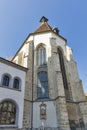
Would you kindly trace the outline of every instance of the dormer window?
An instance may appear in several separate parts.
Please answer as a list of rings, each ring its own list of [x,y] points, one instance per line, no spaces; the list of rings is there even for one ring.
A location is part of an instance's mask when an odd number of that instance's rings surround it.
[[[59,30],[56,26],[54,29],[53,27],[53,31],[57,34],[59,34]]]

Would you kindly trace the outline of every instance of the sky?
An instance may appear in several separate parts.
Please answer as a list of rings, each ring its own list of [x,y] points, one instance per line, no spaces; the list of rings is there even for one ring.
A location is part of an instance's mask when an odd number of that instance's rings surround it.
[[[14,56],[17,51],[24,41],[28,35],[28,34],[33,32],[38,28],[40,24],[39,21],[42,16],[44,16],[48,18],[49,20],[49,24],[53,27],[58,27],[58,28],[60,31],[60,35],[67,39],[67,45],[71,47],[73,50],[73,52],[74,58],[77,64],[79,74],[82,81],[83,87],[84,87],[84,91],[87,92],[87,57],[86,59],[87,53],[87,0],[0,0],[0,57],[6,58]]]

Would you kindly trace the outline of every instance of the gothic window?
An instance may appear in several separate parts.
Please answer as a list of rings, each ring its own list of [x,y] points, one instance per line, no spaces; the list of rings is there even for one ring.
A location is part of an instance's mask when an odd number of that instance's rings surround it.
[[[48,98],[49,94],[48,93],[48,79],[47,72],[43,71],[42,71],[38,73],[38,81],[37,94],[38,98]]]
[[[46,49],[42,46],[40,46],[37,51],[37,58],[38,66],[43,65],[47,64],[46,63]]]
[[[19,89],[20,85],[19,87],[20,84],[19,79],[15,78],[13,84],[13,88],[18,89]]]
[[[64,88],[67,89],[68,89],[68,87],[66,75],[64,63],[62,51],[58,48],[59,59],[60,61],[60,65],[62,73],[63,80]]]
[[[3,78],[2,85],[5,86],[9,86],[10,78],[8,75],[4,75]]]
[[[74,120],[69,120],[71,130],[76,130],[76,125]]]
[[[65,91],[66,98],[69,99],[70,99],[70,96],[68,86],[66,74],[64,62],[62,51],[58,48],[59,59],[60,63],[61,72],[62,72],[63,83]]]
[[[15,104],[9,101],[5,101],[1,103],[0,106],[0,125],[4,125],[15,124],[16,118],[16,108]]]

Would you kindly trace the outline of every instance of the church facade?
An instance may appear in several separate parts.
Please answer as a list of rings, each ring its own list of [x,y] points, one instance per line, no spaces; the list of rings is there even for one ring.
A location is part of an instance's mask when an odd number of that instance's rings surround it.
[[[87,130],[87,102],[85,98],[81,80],[80,80],[78,72],[76,63],[73,57],[73,53],[71,48],[67,44],[67,40],[59,34],[58,28],[52,28],[48,23],[48,19],[43,16],[40,20],[41,25],[32,33],[28,35],[28,36],[11,61],[5,60],[7,59],[0,58],[0,130],[31,130],[29,129],[36,130]]]

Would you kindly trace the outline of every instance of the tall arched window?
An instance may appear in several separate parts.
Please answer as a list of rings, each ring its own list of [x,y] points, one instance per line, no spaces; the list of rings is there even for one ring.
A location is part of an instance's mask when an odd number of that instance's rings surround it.
[[[18,89],[19,89],[20,85],[19,87],[20,84],[19,79],[15,78],[13,84],[13,88]]]
[[[62,72],[63,83],[65,91],[66,99],[70,99],[70,96],[68,86],[66,74],[64,62],[62,51],[58,48],[59,59],[60,63],[61,72]]]
[[[49,94],[48,89],[48,79],[47,72],[43,71],[42,71],[38,73],[38,81],[37,94],[38,98],[48,98],[49,96],[48,92]]]
[[[0,125],[4,125],[15,124],[16,120],[16,108],[15,104],[9,101],[5,101],[1,103],[0,106]]]
[[[40,46],[37,51],[37,56],[38,66],[43,65],[47,64],[46,63],[46,49],[42,46]]]
[[[5,86],[9,86],[10,78],[8,75],[4,75],[3,78],[2,85]]]

